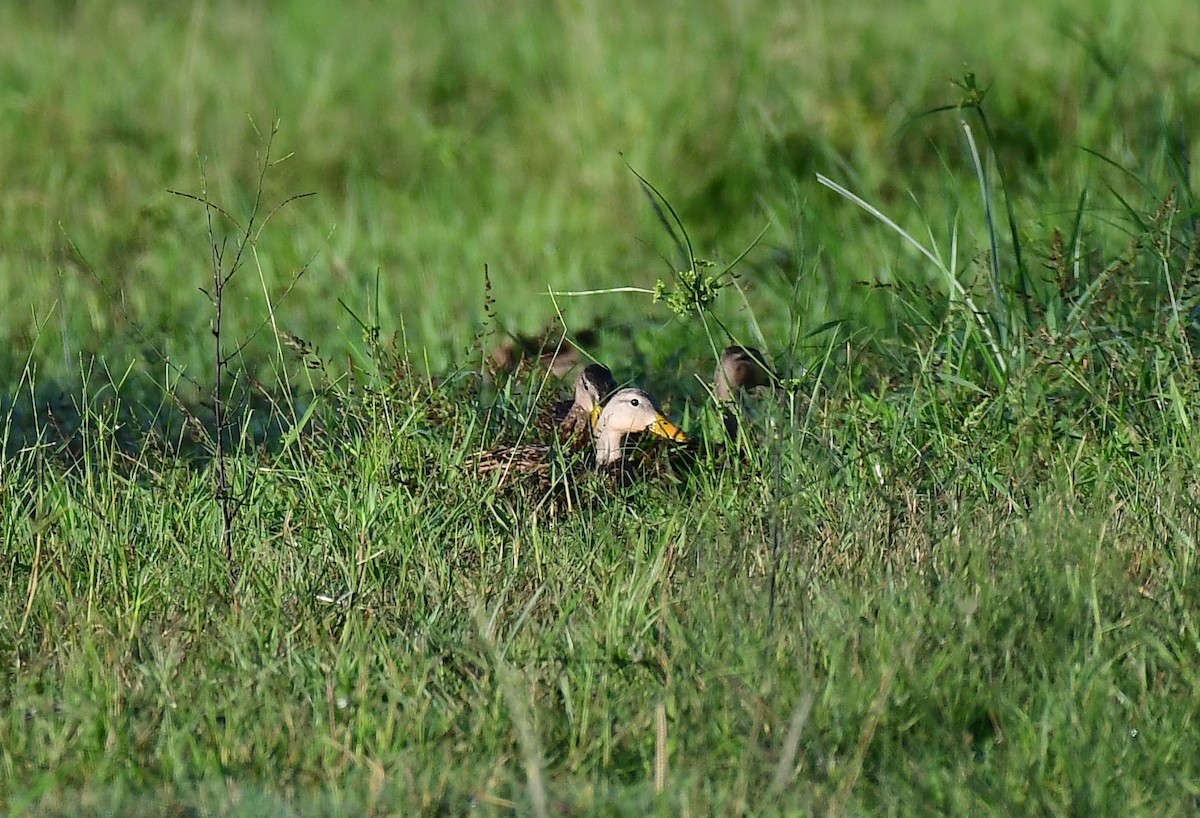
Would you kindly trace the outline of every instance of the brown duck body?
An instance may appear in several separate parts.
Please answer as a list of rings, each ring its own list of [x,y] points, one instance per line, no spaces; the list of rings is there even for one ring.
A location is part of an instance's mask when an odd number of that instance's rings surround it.
[[[491,367],[496,372],[515,372],[524,367],[547,370],[557,378],[565,378],[570,371],[581,362],[583,357],[578,345],[567,337],[565,328],[560,324],[556,326],[548,326],[536,335],[513,334],[493,350],[490,356]],[[576,341],[586,346],[594,343],[596,336],[595,326],[581,330],[574,334]]]
[[[766,358],[760,351],[752,347],[730,346],[723,351],[714,373],[714,382],[713,395],[719,401],[727,401],[735,397],[738,392],[752,390],[758,387],[771,385],[776,378],[766,366]]]
[[[504,484],[512,473],[530,474],[549,480],[553,451],[556,445],[576,451],[585,450],[590,443],[593,423],[600,413],[604,398],[616,388],[610,369],[600,364],[592,364],[584,369],[576,379],[574,398],[566,401],[557,401],[538,417],[534,424],[538,433],[538,441],[515,446],[502,447],[477,454],[474,461],[480,475],[501,474],[500,483]]]

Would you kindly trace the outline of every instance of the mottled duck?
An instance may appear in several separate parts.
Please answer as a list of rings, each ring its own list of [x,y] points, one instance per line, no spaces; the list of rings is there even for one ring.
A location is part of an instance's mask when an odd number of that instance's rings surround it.
[[[593,447],[589,456],[575,461],[576,471],[591,469],[627,478],[622,461],[627,435],[646,432],[679,443],[687,442],[686,434],[665,417],[652,396],[639,388],[624,388],[615,392],[595,417],[592,435]],[[553,468],[553,444],[527,444],[522,446],[506,447],[481,453],[474,459],[478,472],[485,475],[500,472],[500,486],[515,474],[528,475],[545,484],[550,480]]]

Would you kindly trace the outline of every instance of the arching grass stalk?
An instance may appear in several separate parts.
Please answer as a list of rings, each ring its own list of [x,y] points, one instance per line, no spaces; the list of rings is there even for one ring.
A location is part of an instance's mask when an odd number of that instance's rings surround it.
[[[948,286],[948,299],[952,306],[957,301],[961,301],[974,320],[983,339],[981,349],[990,375],[995,382],[1002,383],[1007,373],[1007,362],[1004,350],[991,327],[986,313],[980,309],[959,278],[957,271],[957,237],[953,240],[949,264],[939,253],[935,245],[928,247],[916,239],[877,207],[838,183],[821,174],[817,174],[818,182],[863,209],[895,232],[931,262]]]
[[[725,346],[724,342],[718,344],[709,325],[711,319],[727,338],[737,342],[737,337],[712,310],[721,290],[736,283],[735,269],[762,239],[770,225],[765,225],[741,253],[714,275],[705,272],[719,267],[716,262],[696,257],[690,237],[680,217],[667,198],[652,184],[630,166],[630,171],[636,176],[656,216],[674,243],[682,264],[674,264],[663,258],[673,271],[675,280],[673,287],[665,280],[659,278],[653,291],[653,302],[665,302],[671,311],[681,318],[694,315],[700,318],[714,358],[719,358],[719,348]]]

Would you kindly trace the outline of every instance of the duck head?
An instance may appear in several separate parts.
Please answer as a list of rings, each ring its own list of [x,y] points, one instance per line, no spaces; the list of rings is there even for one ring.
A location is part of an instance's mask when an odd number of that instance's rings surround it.
[[[603,467],[620,459],[622,455],[622,444],[627,433],[648,432],[676,442],[684,442],[688,439],[685,433],[664,416],[652,397],[642,389],[626,388],[618,391],[611,396],[598,417],[595,426],[596,464]]]
[[[772,375],[764,365],[765,357],[758,349],[739,346],[730,346],[723,351],[714,375],[714,396],[720,401],[726,401],[732,398],[738,390],[748,390],[772,384]]]

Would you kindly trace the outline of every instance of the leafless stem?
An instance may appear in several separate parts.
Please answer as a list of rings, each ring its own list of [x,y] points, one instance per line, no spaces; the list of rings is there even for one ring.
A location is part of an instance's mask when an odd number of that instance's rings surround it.
[[[214,307],[214,318],[212,327],[215,366],[213,399],[215,432],[215,454],[217,469],[217,487],[216,498],[222,515],[221,545],[232,580],[234,570],[233,549],[233,526],[236,515],[236,510],[229,487],[228,470],[226,459],[227,431],[226,407],[224,397],[224,377],[228,361],[223,354],[224,290],[236,269],[241,257],[240,247],[228,274],[223,269],[224,243],[216,240],[212,215],[215,208],[210,205],[206,175],[202,174],[202,201],[205,205],[208,236],[211,252],[212,286],[211,296]]]
[[[262,199],[266,172],[272,165],[271,152],[279,124],[274,122],[266,141],[265,153],[261,162],[255,199],[246,223],[242,226],[225,210],[211,200],[205,175],[202,167],[200,195],[171,191],[176,194],[205,205],[207,234],[211,253],[211,291],[207,292],[213,306],[212,326],[214,373],[213,405],[214,409],[216,477],[216,496],[222,518],[220,542],[232,584],[237,580],[233,538],[235,521],[245,498],[236,496],[231,488],[228,462],[230,442],[230,410],[226,398],[230,376],[229,366],[241,353],[247,342],[240,344],[231,353],[225,349],[225,299],[226,289],[243,264],[247,250],[253,248],[267,223],[282,207],[312,194],[294,195],[273,207],[259,223],[263,207]],[[233,225],[238,231],[232,259],[226,262],[227,239],[218,239],[214,221],[214,213]],[[308,267],[307,263],[295,277],[280,300],[288,295],[295,283]],[[269,305],[272,312],[279,302]]]

